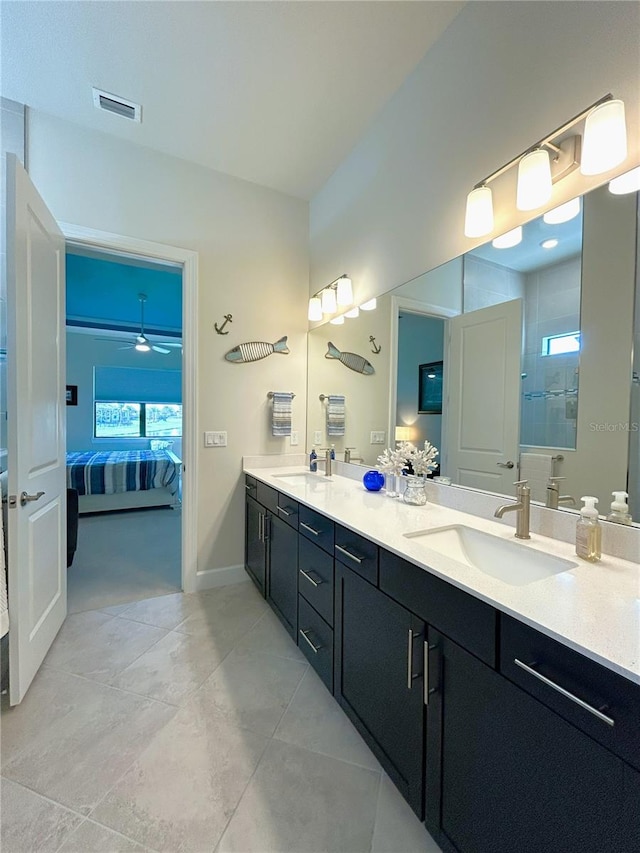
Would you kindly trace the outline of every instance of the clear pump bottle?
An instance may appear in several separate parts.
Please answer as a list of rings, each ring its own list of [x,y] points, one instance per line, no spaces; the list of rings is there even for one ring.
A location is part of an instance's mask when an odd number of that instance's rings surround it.
[[[580,517],[577,523],[576,532],[576,554],[587,561],[596,562],[601,559],[601,528],[596,507],[598,499],[592,496],[586,496],[581,498],[585,505],[580,511]]]
[[[632,525],[632,520],[627,503],[628,493],[621,491],[611,492],[614,499],[611,505],[611,510],[606,520],[612,522],[627,525]]]

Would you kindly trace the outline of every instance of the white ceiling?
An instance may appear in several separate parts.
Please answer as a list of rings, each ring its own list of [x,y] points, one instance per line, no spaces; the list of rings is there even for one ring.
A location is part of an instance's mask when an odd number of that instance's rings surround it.
[[[375,115],[463,7],[463,2],[415,2],[376,0],[294,2],[239,0],[156,0],[152,2],[2,0],[2,95],[31,107],[301,198],[310,198],[346,156]],[[92,85],[143,105],[143,124],[98,111],[92,103]]]

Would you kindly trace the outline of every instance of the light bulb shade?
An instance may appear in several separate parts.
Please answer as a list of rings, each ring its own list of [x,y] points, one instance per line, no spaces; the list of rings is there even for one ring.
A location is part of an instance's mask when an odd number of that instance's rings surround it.
[[[412,440],[413,434],[413,430],[411,427],[403,426],[395,426],[395,440],[398,442],[408,442]]]
[[[609,189],[612,194],[621,195],[633,192],[640,190],[640,166],[635,168],[615,178],[609,182]]]
[[[467,198],[464,233],[468,237],[479,237],[484,236],[493,230],[494,219],[493,214],[492,191],[488,186],[482,186],[474,189],[468,194]]]
[[[336,292],[337,304],[343,306],[350,305],[353,301],[352,280],[347,276],[345,275],[338,279]]]
[[[360,309],[364,311],[368,311],[375,310],[377,306],[377,302],[376,298],[372,298],[372,299],[360,305]]]
[[[148,343],[138,343],[134,346],[137,351],[146,352],[150,351],[150,347]]]
[[[518,170],[516,208],[525,211],[536,209],[543,205],[550,199],[552,192],[552,184],[549,154],[547,150],[538,148],[524,156],[519,162]]]
[[[499,249],[504,249],[513,247],[521,243],[523,233],[522,226],[518,226],[494,239],[492,242],[493,247]]]
[[[345,320],[344,315],[340,315],[330,320],[330,324],[337,325],[341,325],[345,323]]]
[[[344,316],[351,319],[356,318],[359,316],[359,306],[358,308],[357,306],[346,312]]]
[[[543,221],[547,224],[560,224],[569,221],[574,218],[580,213],[581,205],[580,198],[577,197],[546,212],[543,216]]]
[[[310,298],[309,302],[308,311],[308,319],[311,321],[319,321],[323,319],[322,305],[319,297],[315,296]]]
[[[627,139],[625,117],[624,102],[620,100],[610,100],[594,108],[588,115],[585,121],[580,170],[583,175],[597,175],[613,168],[625,160],[627,153]]]
[[[336,294],[334,289],[331,287],[327,287],[321,293],[321,305],[323,314],[330,314],[336,312],[337,308]]]

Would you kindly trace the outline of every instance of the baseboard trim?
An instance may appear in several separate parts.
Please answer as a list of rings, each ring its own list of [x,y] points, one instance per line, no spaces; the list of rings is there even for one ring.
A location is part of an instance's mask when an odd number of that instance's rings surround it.
[[[245,570],[244,565],[238,565],[215,569],[211,569],[197,572],[196,581],[196,591],[200,591],[251,580]]]

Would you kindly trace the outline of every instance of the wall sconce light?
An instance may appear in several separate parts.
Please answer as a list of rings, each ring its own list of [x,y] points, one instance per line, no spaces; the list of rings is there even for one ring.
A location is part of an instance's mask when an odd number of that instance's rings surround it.
[[[323,319],[322,305],[321,300],[318,296],[314,296],[309,299],[308,314],[308,319],[311,321],[319,321]]]
[[[630,193],[640,190],[640,166],[635,168],[615,178],[609,184],[609,189],[612,194],[619,195]]]
[[[308,319],[314,321],[322,320],[324,314],[333,314],[338,310],[338,306],[343,306],[350,305],[353,301],[353,292],[351,279],[344,273],[342,276],[316,293],[310,298],[308,308]]]
[[[331,314],[337,311],[336,291],[330,286],[330,287],[323,289],[321,293],[321,305],[323,314]]]
[[[341,306],[351,305],[353,301],[353,292],[351,279],[345,274],[336,281],[336,294],[337,304]]]
[[[582,175],[595,175],[608,171],[623,162],[627,155],[627,147],[624,103],[608,94],[479,182],[467,196],[465,220],[465,236],[474,238],[485,236],[493,230],[494,222],[491,182],[517,165],[518,171],[516,206],[518,210],[529,211],[542,206],[551,198],[552,185],[579,167]],[[584,119],[583,137],[576,133],[568,133]]]
[[[395,439],[396,443],[409,442],[412,440],[413,434],[413,430],[411,427],[403,426],[395,426]]]

